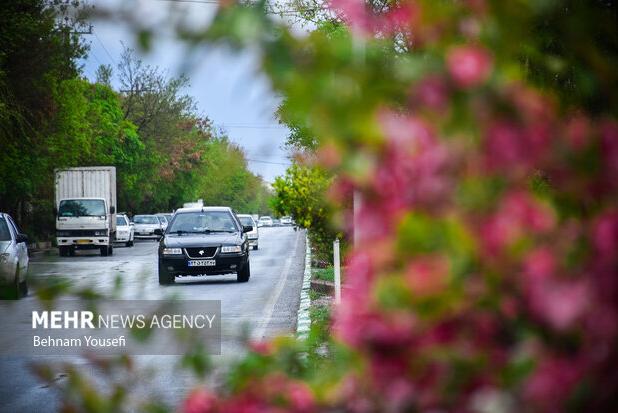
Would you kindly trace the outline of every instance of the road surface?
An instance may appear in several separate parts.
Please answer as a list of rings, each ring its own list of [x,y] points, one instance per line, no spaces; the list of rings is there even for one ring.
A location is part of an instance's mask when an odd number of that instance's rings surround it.
[[[248,328],[253,339],[267,338],[282,334],[289,334],[294,331],[304,268],[305,246],[304,232],[294,230],[290,227],[260,228],[260,249],[250,253],[251,277],[249,283],[237,283],[235,275],[178,278],[172,286],[158,286],[156,267],[156,241],[136,241],[134,248],[116,247],[113,256],[101,257],[93,251],[78,252],[76,257],[40,256],[31,259],[29,277],[36,278],[67,277],[76,286],[90,286],[97,290],[110,293],[114,290],[115,280],[120,274],[122,282],[119,298],[156,300],[174,296],[181,300],[221,300],[222,320],[222,355],[213,357],[213,363],[221,369],[243,353],[244,347],[241,342],[243,330]],[[80,366],[81,370],[94,375],[95,369],[82,357],[68,356],[12,357],[0,356],[0,412],[55,412],[60,406],[58,395],[49,383],[42,383],[33,375],[29,366],[34,361],[55,364],[68,361]],[[146,371],[147,381],[140,390],[145,398],[157,397],[173,406],[197,381],[188,370],[178,369],[180,356],[135,356],[138,366]],[[54,379],[55,384],[62,386],[67,376],[59,370]],[[32,293],[17,305],[35,299]]]

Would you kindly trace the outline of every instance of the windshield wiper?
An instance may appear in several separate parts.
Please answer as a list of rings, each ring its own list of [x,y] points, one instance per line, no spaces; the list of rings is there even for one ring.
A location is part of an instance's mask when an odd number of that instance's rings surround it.
[[[196,231],[191,231],[177,230],[175,231],[170,231],[171,234],[181,235],[184,234],[201,234],[204,232]]]

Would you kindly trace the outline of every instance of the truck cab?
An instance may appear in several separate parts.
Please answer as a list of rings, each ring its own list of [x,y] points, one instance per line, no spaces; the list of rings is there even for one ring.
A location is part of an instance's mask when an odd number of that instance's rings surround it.
[[[109,206],[104,198],[72,198],[70,199],[61,199],[58,206],[56,229],[57,229],[57,243],[61,256],[74,255],[76,249],[100,249],[102,257],[112,253],[111,242],[115,233],[115,212],[113,206]]]

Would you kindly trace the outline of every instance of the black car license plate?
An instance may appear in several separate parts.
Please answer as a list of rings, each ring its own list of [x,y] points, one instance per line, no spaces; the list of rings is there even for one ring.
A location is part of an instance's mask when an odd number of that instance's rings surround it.
[[[216,260],[212,259],[213,260],[190,260],[188,261],[188,265],[189,267],[208,266],[215,266],[216,264]]]

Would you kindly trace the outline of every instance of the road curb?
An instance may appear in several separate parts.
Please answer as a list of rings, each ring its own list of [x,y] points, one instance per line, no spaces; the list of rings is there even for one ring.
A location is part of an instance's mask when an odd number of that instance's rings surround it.
[[[306,248],[305,265],[302,288],[301,288],[299,309],[297,315],[297,325],[296,334],[298,338],[305,339],[308,335],[310,328],[311,322],[309,314],[310,302],[309,292],[311,288],[311,252],[310,245],[307,233],[305,233],[306,239]]]

